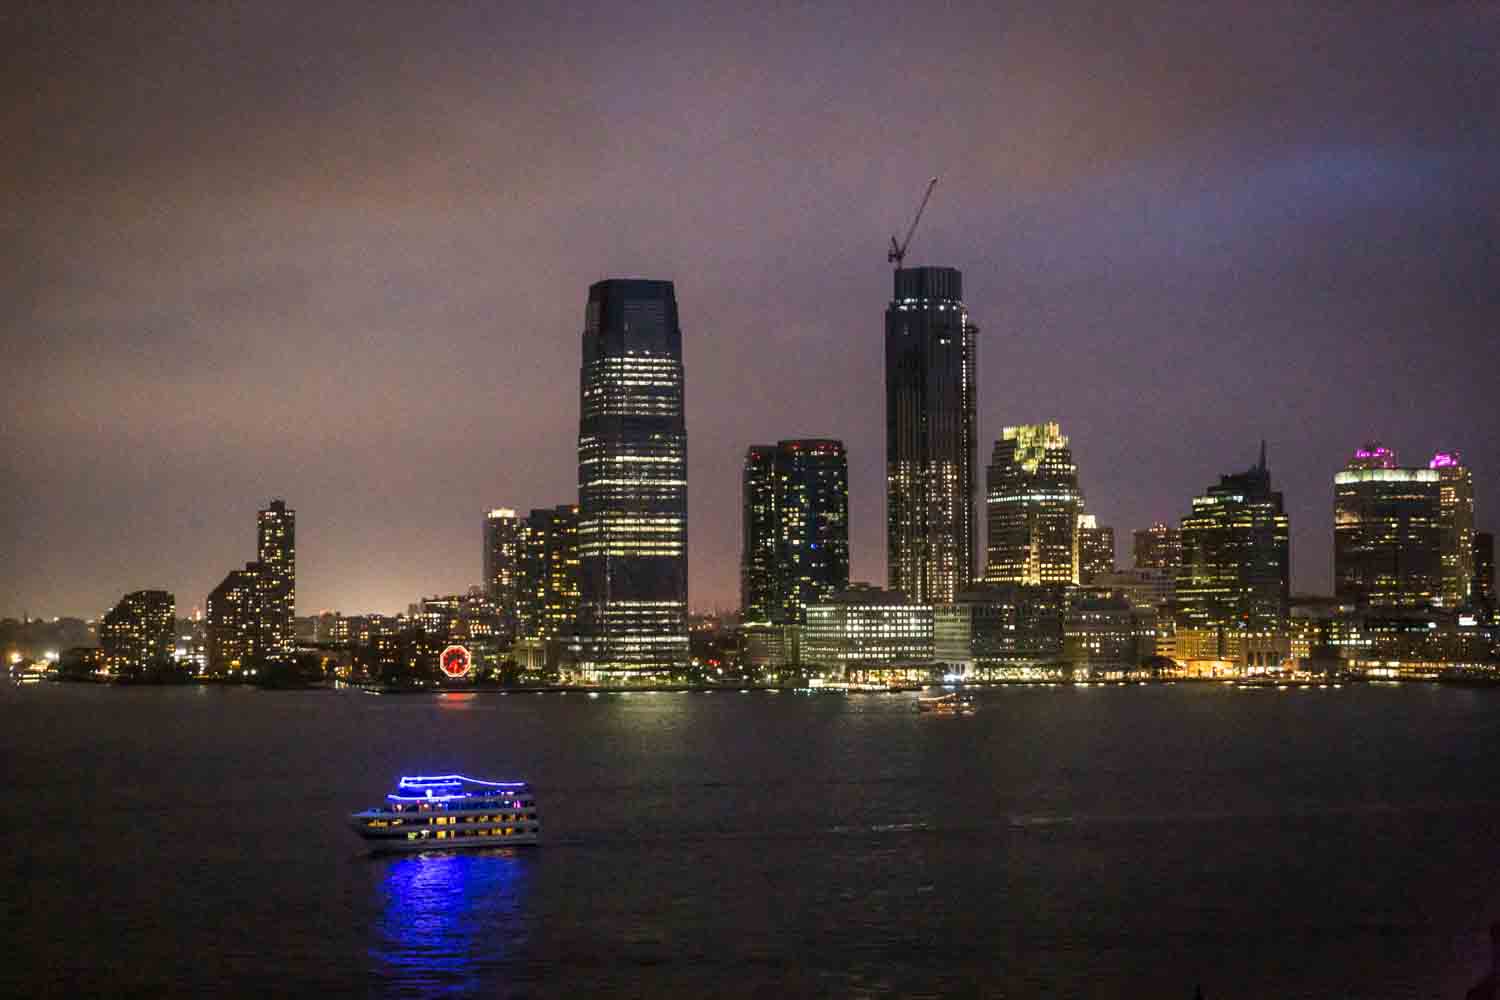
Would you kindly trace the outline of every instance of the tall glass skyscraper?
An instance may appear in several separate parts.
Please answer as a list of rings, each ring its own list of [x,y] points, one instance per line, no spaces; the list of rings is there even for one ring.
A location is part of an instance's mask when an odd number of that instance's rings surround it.
[[[1289,525],[1280,491],[1273,492],[1263,444],[1258,464],[1242,474],[1221,476],[1218,484],[1192,500],[1192,512],[1181,521],[1182,558],[1177,577],[1178,620],[1182,627],[1194,629],[1233,629],[1263,631],[1285,628],[1289,611]]]
[[[681,336],[673,284],[668,281],[610,279],[591,285],[582,340],[578,545],[580,565],[579,666],[589,674],[663,673],[686,666],[688,659],[687,614],[687,452]]]
[[[974,580],[975,520],[973,505],[976,458],[976,332],[963,305],[961,272],[950,267],[897,268],[894,273],[894,296],[886,311],[885,352],[887,419],[887,551],[889,587],[918,603],[948,602]]]
[[[987,476],[986,504],[989,523],[985,582],[1046,585],[1079,583],[1077,531],[1084,504],[1068,439],[1057,422],[1004,428],[995,445]]]
[[[745,462],[743,488],[742,608],[746,622],[802,624],[807,605],[826,602],[849,585],[848,508],[848,475],[845,448],[840,440],[802,439],[749,447]]]
[[[258,604],[261,624],[259,650],[263,655],[272,657],[292,651],[295,643],[292,620],[295,614],[296,596],[295,511],[288,508],[284,500],[277,498],[258,514],[258,561],[260,565]]]
[[[1443,579],[1440,470],[1398,467],[1395,452],[1375,442],[1358,449],[1346,467],[1335,475],[1334,532],[1335,562],[1335,595],[1340,603],[1361,607],[1429,607],[1442,601]]]

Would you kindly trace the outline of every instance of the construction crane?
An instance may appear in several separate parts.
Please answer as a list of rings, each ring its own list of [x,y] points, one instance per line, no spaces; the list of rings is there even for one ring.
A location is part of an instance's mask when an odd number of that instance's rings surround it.
[[[909,244],[935,186],[938,181],[938,177],[933,177],[929,182],[915,216],[906,234],[905,239],[898,243],[895,236],[891,237],[890,248],[888,252],[888,262],[894,263],[898,269],[902,267]]]

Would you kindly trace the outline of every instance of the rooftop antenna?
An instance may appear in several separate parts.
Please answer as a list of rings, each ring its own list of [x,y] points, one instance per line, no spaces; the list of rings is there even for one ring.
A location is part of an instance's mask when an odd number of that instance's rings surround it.
[[[930,180],[913,220],[903,240],[898,243],[896,237],[892,235],[888,254],[888,262],[894,263],[898,269],[902,267],[908,246],[938,180],[936,176]]]

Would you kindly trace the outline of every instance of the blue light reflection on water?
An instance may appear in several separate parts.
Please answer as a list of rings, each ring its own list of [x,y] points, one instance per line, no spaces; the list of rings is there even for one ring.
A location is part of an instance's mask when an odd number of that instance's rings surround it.
[[[500,849],[394,856],[373,862],[385,868],[379,882],[380,914],[370,952],[375,987],[380,990],[427,995],[435,993],[471,994],[483,985],[493,987],[500,967],[516,960],[528,937],[524,919],[530,859],[526,851]]]

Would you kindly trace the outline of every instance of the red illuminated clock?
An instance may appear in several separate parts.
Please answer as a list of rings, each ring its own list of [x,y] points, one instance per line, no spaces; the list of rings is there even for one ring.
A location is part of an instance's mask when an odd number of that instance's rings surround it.
[[[465,647],[458,645],[452,645],[445,648],[440,655],[440,667],[445,674],[452,678],[459,678],[465,676],[471,668],[471,655]]]

